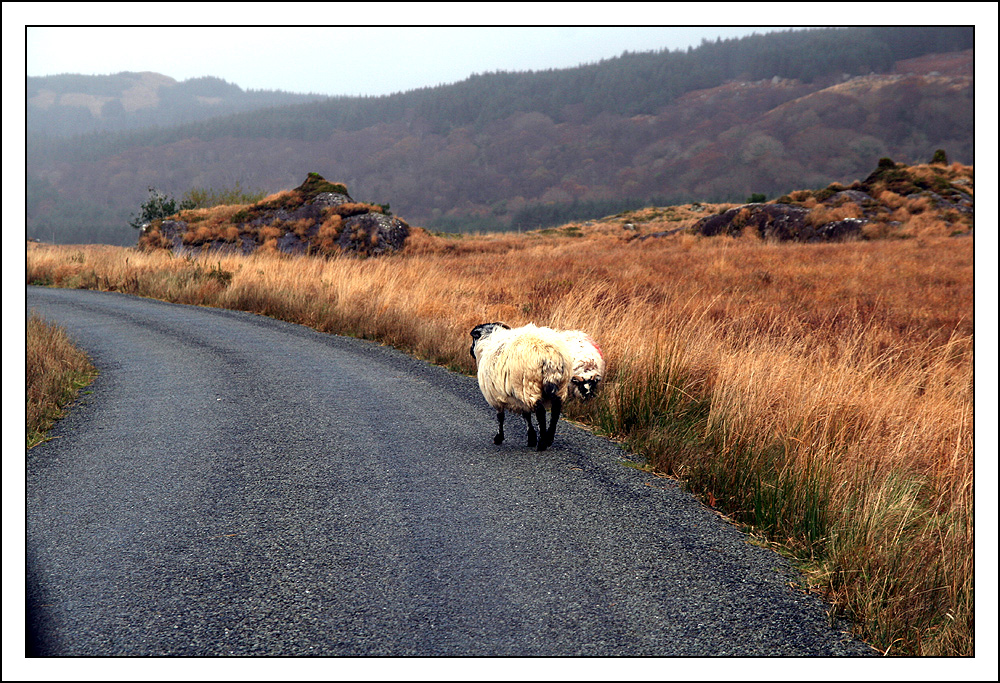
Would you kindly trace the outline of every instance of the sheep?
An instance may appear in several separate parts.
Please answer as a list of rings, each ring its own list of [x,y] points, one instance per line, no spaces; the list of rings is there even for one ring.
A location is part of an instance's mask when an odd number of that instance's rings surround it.
[[[572,373],[573,357],[562,335],[551,329],[530,324],[514,329],[500,322],[477,325],[470,333],[473,340],[470,353],[476,360],[478,382],[484,398],[497,412],[498,430],[493,442],[498,445],[504,441],[504,420],[506,409],[519,414],[527,421],[527,445],[536,447],[537,451],[545,451],[552,443],[563,403],[567,400]],[[537,416],[539,432],[537,436],[531,420],[532,412]],[[550,423],[546,430],[546,409],[550,410]]]
[[[586,333],[581,330],[563,330],[562,334],[573,356],[573,370],[571,382],[571,397],[584,401],[593,398],[599,383],[603,377],[606,366],[600,346]]]

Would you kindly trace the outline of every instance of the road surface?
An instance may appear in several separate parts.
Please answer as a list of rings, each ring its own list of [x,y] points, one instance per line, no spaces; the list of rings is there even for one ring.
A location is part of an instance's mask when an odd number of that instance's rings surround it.
[[[244,313],[164,303],[111,293],[27,287],[27,308],[65,327],[102,373],[45,442],[27,453],[26,511],[29,647],[33,654],[69,656],[385,655],[462,656],[835,656],[871,653],[829,623],[823,602],[788,585],[796,576],[783,558],[756,545],[673,483],[627,467],[627,455],[617,445],[560,421],[553,447],[542,454],[526,447],[518,427],[501,447],[493,444],[495,417],[472,379],[419,361],[386,347]]]

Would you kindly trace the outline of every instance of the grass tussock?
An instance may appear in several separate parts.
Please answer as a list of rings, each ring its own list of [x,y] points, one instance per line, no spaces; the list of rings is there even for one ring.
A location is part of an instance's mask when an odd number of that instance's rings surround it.
[[[85,354],[73,345],[63,328],[47,322],[33,312],[28,317],[26,328],[26,447],[29,448],[45,440],[45,434],[62,414],[62,408],[72,400],[80,388],[87,385],[96,375],[96,371]]]
[[[594,230],[559,230],[522,235],[442,236],[416,230],[403,254],[378,259],[290,257],[280,255],[173,257],[168,253],[105,247],[28,246],[27,282],[106,289],[182,302],[239,309],[302,323],[320,330],[378,340],[456,370],[472,373],[468,333],[475,324],[494,320],[587,329],[601,344],[610,362],[603,392],[593,403],[573,408],[570,414],[646,455],[651,469],[678,477],[709,503],[806,565],[814,587],[859,624],[862,637],[889,654],[972,655],[974,626],[972,546],[973,534],[973,243],[924,233],[913,239],[819,244],[773,244],[753,238],[701,238],[686,234],[640,242],[623,237],[621,226],[598,225]],[[695,218],[669,216],[671,224]]]

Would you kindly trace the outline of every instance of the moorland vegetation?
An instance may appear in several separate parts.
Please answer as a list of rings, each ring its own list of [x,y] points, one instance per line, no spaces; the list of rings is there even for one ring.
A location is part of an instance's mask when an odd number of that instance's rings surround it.
[[[876,229],[849,240],[819,243],[779,242],[750,231],[709,237],[690,231],[704,216],[733,208],[732,204],[659,206],[527,233],[447,234],[414,229],[401,252],[377,258],[207,251],[176,256],[171,249],[27,244],[27,283],[90,288],[248,311],[395,346],[422,358],[472,375],[468,333],[476,324],[494,320],[586,330],[599,341],[609,362],[603,390],[595,401],[575,408],[570,417],[644,455],[649,472],[677,478],[710,505],[745,527],[754,538],[798,559],[809,578],[803,589],[823,592],[836,612],[853,618],[861,635],[882,653],[914,655],[974,655],[973,384],[974,324],[972,219],[908,188],[917,178],[974,193],[972,167],[938,162],[908,169],[883,164],[866,188],[873,201],[888,207]],[[830,195],[820,189],[783,198],[821,211]]]
[[[26,447],[30,448],[45,440],[47,432],[57,420],[64,415],[64,409],[73,399],[81,388],[90,383],[97,373],[90,360],[73,342],[62,327],[47,321],[32,311],[26,322]]]

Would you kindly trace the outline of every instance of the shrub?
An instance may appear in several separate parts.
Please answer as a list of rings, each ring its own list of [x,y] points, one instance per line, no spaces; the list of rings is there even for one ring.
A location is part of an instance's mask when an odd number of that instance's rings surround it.
[[[165,218],[176,213],[182,208],[194,208],[183,206],[179,207],[175,199],[166,195],[153,187],[148,188],[149,195],[146,201],[140,207],[140,212],[138,216],[133,214],[128,224],[135,229],[140,230],[153,221]]]

